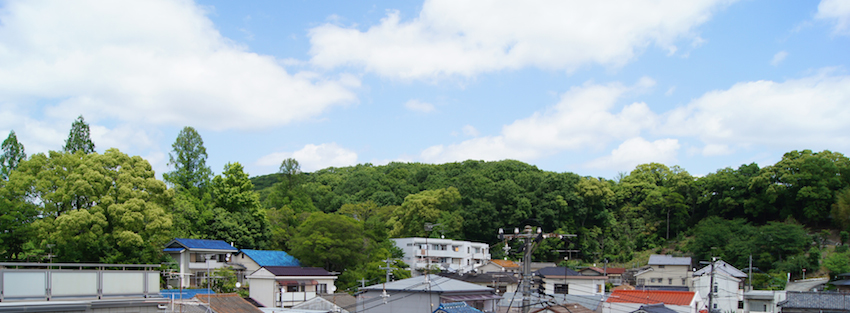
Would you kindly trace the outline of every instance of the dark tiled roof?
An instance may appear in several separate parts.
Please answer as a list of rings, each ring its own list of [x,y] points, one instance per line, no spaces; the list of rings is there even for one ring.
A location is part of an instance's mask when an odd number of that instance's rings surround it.
[[[221,250],[227,252],[237,252],[238,250],[226,242],[221,240],[194,239],[180,238],[176,238],[166,245],[166,249],[173,248],[177,248],[181,246],[190,249],[218,250]]]
[[[664,304],[653,304],[649,305],[643,305],[639,308],[640,309],[631,313],[637,312],[658,313],[677,313],[676,311],[666,307]]]
[[[440,276],[463,281],[473,283],[485,283],[490,284],[495,282],[500,283],[516,284],[519,280],[516,276],[506,273],[494,272],[496,273],[466,274],[462,275],[455,273],[439,273]]]
[[[232,313],[255,312],[262,312],[258,308],[239,296],[239,294],[231,293],[229,294],[218,294],[207,297],[207,295],[199,296],[195,297],[198,301],[209,304],[216,313]]]
[[[850,294],[829,292],[786,292],[786,300],[779,302],[778,305],[783,308],[813,309],[824,310],[850,310]]]
[[[554,305],[538,309],[531,310],[531,313],[535,313],[549,311],[557,313],[594,313],[594,311],[587,308],[577,303],[565,303],[567,304]]]
[[[354,311],[353,309],[356,305],[356,298],[347,293],[335,293],[333,294],[324,294],[319,296],[324,299],[336,305],[345,309],[352,309],[348,311]]]
[[[279,266],[300,267],[301,265],[300,261],[283,251],[263,250],[258,250],[242,249],[240,251],[249,257],[261,267],[274,266]]]
[[[581,274],[571,269],[564,267],[545,267],[547,268],[542,268],[535,272],[537,274],[544,277],[549,276],[581,276]]]
[[[330,273],[322,268],[310,267],[284,266],[267,266],[263,268],[265,268],[275,276],[335,276]]]
[[[684,265],[691,266],[691,257],[675,257],[668,255],[656,255],[654,254],[650,256],[648,263],[650,265]]]

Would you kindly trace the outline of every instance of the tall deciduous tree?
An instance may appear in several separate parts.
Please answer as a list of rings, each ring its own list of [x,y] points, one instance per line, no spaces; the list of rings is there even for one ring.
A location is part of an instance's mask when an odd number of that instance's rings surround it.
[[[95,153],[83,155],[51,151],[50,155],[38,154],[21,164],[19,168],[11,177],[8,187],[32,200],[30,204],[38,205],[45,217],[34,223],[41,243],[54,244],[59,260],[67,262],[144,263],[158,262],[161,254],[161,247],[171,238],[170,231],[172,224],[171,216],[164,209],[171,205],[173,194],[162,181],[157,180],[150,164],[139,156],[129,156],[115,149],[109,149],[102,155]]]
[[[208,237],[233,242],[238,248],[265,249],[268,245],[270,234],[267,220],[262,210],[258,195],[253,190],[253,185],[244,171],[242,166],[238,162],[225,164],[223,173],[214,178],[211,185],[212,200],[214,207],[213,211],[214,219],[208,230]]]
[[[423,191],[419,193],[407,196],[401,207],[397,208],[389,221],[393,228],[390,234],[393,237],[420,237],[430,235],[424,228],[425,223],[437,223],[443,217],[448,225],[441,225],[449,233],[459,233],[454,227],[459,227],[462,223],[462,219],[457,223],[449,223],[450,221],[445,219],[453,217],[459,219],[459,215],[452,214],[444,215],[443,212],[449,213],[453,213],[453,207],[459,203],[461,198],[457,189],[453,187],[442,189]]]
[[[201,137],[194,128],[187,126],[182,129],[172,147],[173,149],[169,156],[169,166],[173,166],[175,170],[163,174],[163,179],[179,190],[189,191],[196,196],[200,197],[212,177],[212,171],[206,164],[206,160],[208,156]]]
[[[365,256],[363,252],[365,248],[363,234],[363,223],[355,220],[351,217],[335,214],[329,214],[321,212],[314,212],[300,225],[290,244],[292,254],[307,265],[321,267],[327,270],[341,272],[346,269],[355,266],[364,260]]]
[[[71,153],[76,153],[77,151],[81,151],[85,154],[89,154],[95,152],[95,144],[92,142],[90,134],[90,128],[81,114],[72,124],[68,139],[65,142],[65,146],[63,147],[63,151]]]
[[[7,138],[2,142],[2,155],[0,155],[0,179],[8,179],[9,174],[16,168],[20,162],[26,159],[26,153],[23,144],[19,143],[13,129]]]

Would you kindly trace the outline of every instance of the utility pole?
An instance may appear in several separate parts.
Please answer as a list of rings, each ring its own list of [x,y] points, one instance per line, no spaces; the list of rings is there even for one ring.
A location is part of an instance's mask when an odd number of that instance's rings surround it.
[[[535,234],[531,225],[526,225],[522,234],[518,228],[514,228],[514,234],[505,234],[502,228],[499,229],[499,240],[520,239],[524,241],[523,254],[522,278],[521,282],[523,298],[522,301],[522,313],[529,313],[531,305],[531,285],[532,281],[531,264],[531,259],[532,253],[535,247],[535,243],[539,243],[545,238],[553,237],[564,238],[568,236],[576,236],[574,235],[566,235],[550,233],[542,234],[542,228],[538,227]]]
[[[715,264],[716,258],[712,256],[711,265],[711,276],[710,280],[709,297],[709,313],[715,312],[713,307],[715,295],[714,289],[715,273]]]
[[[390,282],[390,278],[391,272],[393,268],[390,266],[390,262],[394,259],[388,258],[385,260],[384,260],[386,264],[386,267],[380,267],[378,268],[386,271],[386,278],[385,283],[388,282]]]

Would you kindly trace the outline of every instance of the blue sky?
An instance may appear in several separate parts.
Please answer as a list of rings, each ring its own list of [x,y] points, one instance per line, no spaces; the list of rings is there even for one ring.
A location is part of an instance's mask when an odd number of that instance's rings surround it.
[[[805,149],[850,152],[850,1],[581,1],[491,2],[437,1],[152,1],[131,2],[109,1],[4,1],[0,10],[0,136],[14,130],[29,154],[61,149],[73,120],[81,113],[92,128],[92,137],[100,153],[111,147],[148,159],[159,175],[166,170],[172,143],[183,126],[194,126],[204,139],[213,171],[219,173],[227,162],[240,162],[252,176],[275,172],[283,158],[296,158],[305,171],[367,163],[409,162],[440,163],[459,161],[517,159],[550,171],[611,178],[649,161],[677,165],[697,176],[754,162],[764,166],[777,162],[786,151]]]

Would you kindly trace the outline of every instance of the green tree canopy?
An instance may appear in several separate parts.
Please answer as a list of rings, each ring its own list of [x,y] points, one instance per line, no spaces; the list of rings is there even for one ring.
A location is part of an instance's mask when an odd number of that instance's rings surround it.
[[[2,155],[0,155],[0,179],[7,180],[12,170],[15,170],[20,162],[26,159],[26,153],[23,144],[19,143],[13,129],[2,144]]]
[[[95,152],[95,144],[92,142],[90,134],[90,128],[81,114],[73,123],[68,137],[65,142],[63,149],[64,152],[75,153],[80,150],[85,154],[89,154]]]
[[[214,219],[208,229],[208,237],[235,243],[238,248],[261,249],[266,249],[270,235],[266,218],[262,210],[257,193],[253,191],[253,185],[243,169],[242,165],[237,162],[225,164],[223,173],[212,180],[211,189]]]
[[[163,174],[163,179],[174,187],[184,191],[188,191],[197,197],[200,198],[212,176],[212,170],[205,164],[208,156],[202,138],[194,128],[187,126],[182,129],[172,147],[172,152],[169,153],[169,166],[173,166],[174,170]]]
[[[35,222],[33,226],[38,228],[39,245],[54,244],[60,261],[69,262],[150,263],[159,261],[162,247],[171,237],[172,218],[164,209],[172,203],[173,192],[169,191],[163,182],[157,180],[150,164],[139,156],[129,156],[115,149],[109,149],[102,155],[95,153],[83,155],[50,151],[49,155],[37,154],[29,160],[22,162],[18,169],[10,178],[7,191],[18,195],[25,194],[30,204],[36,206],[45,217]]]
[[[401,207],[395,209],[392,217],[389,222],[392,227],[390,234],[391,237],[418,237],[429,236],[430,232],[427,232],[424,228],[425,223],[437,223],[441,217],[451,217],[442,214],[443,212],[450,213],[454,210],[454,206],[459,203],[461,198],[457,189],[453,187],[449,188],[423,191],[419,193],[410,195],[406,197]],[[451,225],[442,225],[442,229],[448,232],[456,233],[455,229],[450,228],[459,226],[459,224],[453,224]]]
[[[291,249],[290,253],[307,265],[321,267],[327,270],[341,272],[348,268],[353,268],[365,260],[364,248],[363,223],[342,215],[316,212],[311,214],[298,228],[290,243]]]

